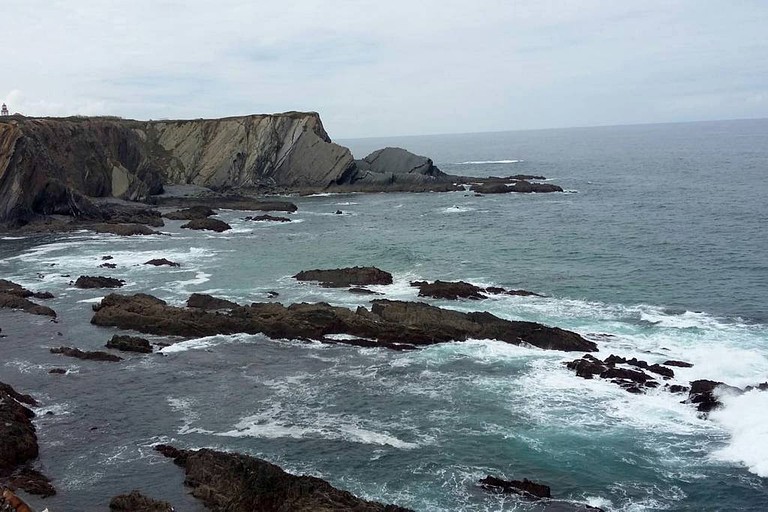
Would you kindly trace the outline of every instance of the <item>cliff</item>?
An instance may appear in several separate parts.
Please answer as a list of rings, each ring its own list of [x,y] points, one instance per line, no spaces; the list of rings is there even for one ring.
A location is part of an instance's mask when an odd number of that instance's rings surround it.
[[[86,214],[92,206],[86,197],[112,197],[130,200],[142,200],[161,192],[164,184],[193,184],[216,189],[243,188],[323,189],[339,182],[356,166],[349,149],[332,143],[317,113],[290,112],[271,115],[254,115],[211,120],[157,121],[137,121],[112,118],[51,118],[33,119],[16,116],[0,120],[0,223],[19,222],[38,214]]]

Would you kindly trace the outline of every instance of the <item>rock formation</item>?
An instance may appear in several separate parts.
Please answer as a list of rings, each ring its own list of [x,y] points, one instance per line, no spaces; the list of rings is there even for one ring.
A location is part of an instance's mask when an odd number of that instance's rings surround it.
[[[118,362],[122,360],[119,356],[101,351],[85,351],[75,348],[62,346],[57,348],[50,348],[50,352],[54,354],[60,354],[69,357],[85,360],[103,361],[112,362]]]
[[[150,353],[152,352],[152,348],[148,340],[143,338],[124,335],[115,335],[104,345],[108,348],[126,352]]]
[[[216,512],[312,512],[316,511],[333,512],[412,512],[405,508],[364,500],[332,486],[322,479],[309,476],[296,476],[285,472],[281,468],[262,459],[234,453],[226,453],[208,449],[190,450],[181,450],[165,445],[159,445],[155,448],[186,471],[185,485],[192,487],[192,495],[201,500],[209,510]]]
[[[315,281],[324,287],[340,287],[374,285],[387,285],[393,283],[392,274],[374,267],[349,267],[351,268],[331,269],[318,269],[302,271],[292,277],[299,281]]]
[[[109,506],[109,510],[117,512],[174,512],[174,508],[168,502],[156,500],[142,495],[138,490],[134,490],[130,493],[113,497],[110,502]]]

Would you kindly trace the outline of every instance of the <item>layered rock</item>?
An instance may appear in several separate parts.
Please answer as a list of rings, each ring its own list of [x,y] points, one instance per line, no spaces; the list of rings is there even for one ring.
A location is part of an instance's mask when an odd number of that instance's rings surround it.
[[[192,488],[192,495],[204,502],[206,508],[215,512],[313,512],[317,511],[394,512],[409,512],[409,510],[395,505],[387,505],[359,498],[346,491],[335,488],[322,479],[309,476],[296,476],[285,472],[281,468],[262,459],[234,453],[225,453],[208,449],[192,450],[179,450],[170,446],[158,445],[156,449],[182,467],[186,472],[185,485]]]
[[[300,303],[286,307],[278,303],[254,303],[249,306],[237,306],[224,313],[174,307],[157,298],[144,294],[129,296],[110,294],[94,307],[95,313],[91,321],[94,325],[118,327],[153,334],[198,337],[220,334],[261,333],[276,339],[310,339],[324,341],[328,335],[345,334],[365,340],[372,346],[393,347],[405,345],[416,346],[471,339],[493,339],[517,345],[526,344],[540,348],[569,351],[595,351],[597,346],[576,333],[535,323],[504,320],[486,312],[466,313],[438,308],[424,303],[383,300],[373,300],[371,310],[362,307],[352,310],[323,303],[315,304]]]

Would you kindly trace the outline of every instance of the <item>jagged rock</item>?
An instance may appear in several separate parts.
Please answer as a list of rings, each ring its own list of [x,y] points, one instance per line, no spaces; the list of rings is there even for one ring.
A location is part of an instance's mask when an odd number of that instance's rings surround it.
[[[308,339],[321,340],[331,334],[346,334],[360,338],[374,340],[380,344],[403,343],[423,345],[452,341],[463,341],[470,338],[494,339],[514,344],[526,343],[540,348],[569,351],[595,351],[597,346],[575,333],[530,322],[516,322],[501,319],[487,312],[466,313],[438,308],[424,303],[381,300],[373,300],[371,310],[361,307],[354,311],[322,303],[316,304],[294,304],[288,307],[276,302],[259,303],[233,308],[230,313],[215,313],[169,306],[164,301],[142,294],[131,296],[110,294],[94,307],[95,313],[91,321],[94,325],[111,326],[154,334],[198,337],[219,334],[247,333],[252,334],[262,333],[276,339]]]
[[[32,314],[55,317],[57,316],[55,311],[49,307],[40,305],[20,296],[6,293],[0,291],[0,309],[4,308],[11,309],[21,310]]]
[[[691,386],[689,392],[689,396],[685,403],[696,404],[698,412],[707,413],[713,410],[721,408],[722,404],[714,394],[715,389],[719,386],[726,386],[723,382],[702,379],[691,382]]]
[[[173,220],[190,220],[206,218],[217,214],[214,210],[206,206],[197,205],[172,212],[166,213],[163,217]]]
[[[185,485],[192,487],[192,495],[202,500],[208,509],[219,512],[305,512],[328,511],[383,512],[410,512],[406,509],[393,505],[386,505],[358,498],[346,491],[336,489],[327,482],[315,477],[290,475],[279,467],[264,460],[234,453],[224,453],[208,449],[192,450],[181,450],[161,445],[155,448],[166,456],[174,458],[174,462],[186,471]]]
[[[223,232],[231,229],[231,226],[221,220],[208,218],[203,218],[199,219],[194,219],[180,227],[183,228],[197,230],[209,230],[217,232]]]
[[[515,480],[505,480],[492,476],[488,476],[478,482],[485,489],[493,492],[502,493],[513,493],[536,499],[547,498],[551,498],[551,491],[549,486],[541,484],[525,479],[521,481]]]
[[[23,490],[29,494],[40,496],[44,498],[52,496],[56,494],[56,490],[47,477],[38,471],[27,467],[23,467],[13,473],[9,479],[9,483],[12,487]]]
[[[160,258],[158,259],[152,259],[144,263],[144,265],[162,266],[164,265],[174,267],[180,267],[180,263],[170,261],[165,258]]]
[[[496,194],[509,193],[513,191],[510,186],[505,183],[483,183],[479,184],[475,184],[470,187],[470,190],[479,194]]]
[[[152,348],[148,340],[138,337],[123,335],[115,335],[105,344],[106,348],[114,349],[127,352],[152,353]]]
[[[452,185],[450,177],[438,169],[429,158],[417,155],[401,148],[388,147],[373,152],[361,160],[356,160],[353,167],[335,182],[339,185],[372,186],[382,187],[413,186],[429,185],[437,183]]]
[[[120,224],[99,223],[89,224],[83,226],[98,233],[105,233],[123,236],[148,235],[159,234],[160,233],[144,225],[136,224]]]
[[[4,293],[24,298],[34,297],[40,299],[50,299],[55,297],[49,292],[33,292],[16,283],[4,279],[0,279],[0,293]]]
[[[379,292],[376,292],[363,287],[352,287],[347,290],[351,293],[362,295],[383,295]]]
[[[302,271],[292,277],[300,281],[317,281],[321,286],[328,287],[341,287],[375,285],[387,285],[393,283],[392,275],[375,267],[354,267],[348,268],[322,270],[319,269]]]
[[[412,282],[411,285],[419,288],[419,297],[430,297],[440,299],[456,300],[460,298],[471,299],[483,299],[487,297],[484,293],[484,289],[466,282],[461,281],[455,282],[448,282],[439,280],[429,283],[424,281]]]
[[[83,351],[76,348],[66,347],[62,346],[57,348],[50,348],[50,352],[54,354],[59,354],[70,357],[86,360],[113,362],[118,362],[122,360],[122,358],[113,354],[101,351]]]
[[[35,405],[35,401],[26,395],[16,392],[10,385],[0,382],[0,477],[7,477],[19,466],[36,458],[39,451],[35,429],[32,420],[34,413],[22,404]]]
[[[107,260],[112,260],[113,258],[113,256],[107,255],[104,256],[103,255],[101,259],[106,261]]]
[[[281,222],[291,222],[290,218],[276,216],[272,216],[267,214],[263,215],[255,216],[248,216],[243,220],[252,221],[260,221]]]
[[[485,292],[492,294],[499,295],[522,296],[528,296],[543,297],[543,295],[525,290],[516,289],[508,290],[501,287],[485,287]]]
[[[118,266],[116,264],[110,263],[104,263],[97,266],[100,268],[105,268],[114,269]]]
[[[215,310],[230,309],[240,307],[237,303],[224,299],[219,298],[206,294],[193,293],[187,300],[187,307],[205,310]]]
[[[112,498],[109,505],[110,511],[123,512],[174,512],[174,508],[168,502],[157,500],[144,496],[138,490],[134,490],[129,494],[119,495]]]
[[[121,287],[125,284],[125,280],[108,277],[100,276],[80,276],[75,283],[75,287],[84,289],[101,288],[116,288]]]
[[[63,368],[51,368],[48,373],[51,374],[66,374],[67,372],[67,370]]]
[[[335,213],[337,215],[341,215],[344,213],[340,210],[336,210]]]

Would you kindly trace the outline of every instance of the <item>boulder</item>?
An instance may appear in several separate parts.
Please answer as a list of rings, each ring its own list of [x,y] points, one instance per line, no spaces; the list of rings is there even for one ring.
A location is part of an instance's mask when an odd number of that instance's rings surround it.
[[[466,282],[461,281],[455,282],[449,282],[437,280],[432,283],[422,281],[418,282],[412,282],[410,286],[415,286],[419,288],[419,297],[430,297],[440,299],[455,300],[460,298],[477,300],[487,298],[484,293],[484,289]]]
[[[83,351],[76,348],[66,347],[62,346],[57,348],[50,348],[50,352],[54,354],[59,354],[70,357],[86,360],[113,362],[118,362],[122,360],[122,358],[113,354],[101,351]]]
[[[527,479],[520,480],[505,480],[492,476],[488,476],[478,482],[483,488],[492,492],[501,493],[512,493],[535,499],[547,498],[551,498],[551,491],[549,486],[531,481]]]
[[[187,223],[181,226],[181,228],[197,230],[208,230],[218,232],[223,232],[231,229],[231,226],[221,220],[208,218],[202,218],[200,219],[194,219]]]
[[[97,276],[80,276],[75,283],[75,287],[83,289],[104,288],[116,288],[121,287],[125,284],[124,280],[109,277]]]
[[[18,295],[0,292],[0,309],[4,308],[24,311],[32,314],[55,317],[57,316],[55,311],[49,307],[40,305]]]
[[[152,352],[152,348],[148,340],[143,338],[124,335],[115,335],[105,344],[106,348],[127,352],[150,353]]]
[[[319,269],[302,271],[292,277],[299,281],[317,281],[322,287],[341,287],[375,285],[387,285],[393,283],[392,274],[374,267],[354,267],[348,268],[322,270]]]
[[[239,307],[239,304],[228,300],[219,298],[206,294],[193,293],[187,300],[187,307],[205,310],[215,310],[230,309]]]
[[[167,213],[163,217],[173,220],[190,220],[206,218],[217,214],[214,210],[206,206],[201,205],[198,205]]]
[[[364,500],[332,486],[322,479],[309,476],[296,476],[285,472],[281,468],[262,459],[240,454],[220,452],[208,449],[192,450],[181,450],[161,445],[155,448],[165,456],[174,458],[174,462],[185,470],[185,484],[191,488],[192,495],[201,500],[209,510],[224,512],[304,512],[327,511],[382,512],[409,512],[406,508]]]
[[[116,496],[112,498],[109,505],[109,510],[117,512],[174,512],[174,509],[168,502],[156,500],[142,495],[138,490],[134,490],[130,493]]]
[[[220,334],[248,333],[253,334],[261,333],[276,339],[304,339],[323,340],[329,334],[343,334],[374,341],[381,346],[392,344],[428,345],[441,342],[462,341],[472,338],[494,339],[517,345],[527,344],[546,349],[569,351],[596,351],[596,345],[584,339],[576,333],[535,323],[503,320],[487,312],[466,313],[438,308],[424,303],[381,300],[373,300],[371,310],[361,307],[354,310],[324,304],[296,304],[286,307],[279,303],[271,302],[235,307],[228,313],[212,312],[168,306],[164,301],[142,294],[131,296],[110,294],[94,307],[95,313],[91,321],[95,325],[132,329],[151,334],[198,337]]]
[[[144,263],[144,265],[163,266],[180,267],[180,263],[170,261],[165,258],[160,258],[158,259],[152,259]]]

